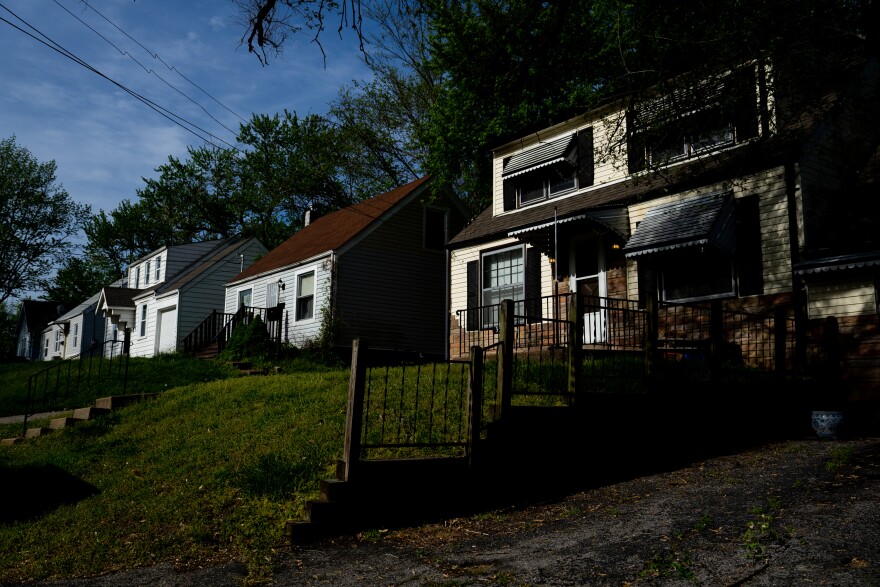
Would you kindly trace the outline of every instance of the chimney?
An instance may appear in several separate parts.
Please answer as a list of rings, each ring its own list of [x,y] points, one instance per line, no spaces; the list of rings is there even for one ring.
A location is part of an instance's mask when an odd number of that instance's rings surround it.
[[[311,211],[312,210],[308,209],[305,211],[304,220],[304,227],[308,226],[310,223],[311,215]]]

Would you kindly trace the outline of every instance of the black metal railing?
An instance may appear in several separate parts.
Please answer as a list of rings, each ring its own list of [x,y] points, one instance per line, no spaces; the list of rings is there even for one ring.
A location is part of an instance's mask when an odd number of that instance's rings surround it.
[[[284,331],[284,303],[271,308],[266,308],[247,306],[242,306],[234,313],[219,312],[215,310],[208,316],[188,335],[182,341],[183,351],[189,353],[196,353],[200,350],[214,344],[218,353],[223,351],[239,326],[245,326],[249,324],[258,316],[263,322],[270,340],[277,344],[281,344]]]
[[[111,395],[126,394],[128,379],[129,355],[126,351],[126,341],[114,340],[96,344],[76,358],[54,361],[47,367],[31,375],[28,380],[27,398],[24,414],[23,434],[27,432],[28,419],[37,413],[54,411],[68,408],[76,401],[86,404],[97,398],[98,394]]]
[[[455,360],[438,362],[405,361],[387,362],[368,365],[363,393],[363,413],[361,446],[365,459],[371,456],[440,454],[446,456],[463,456],[467,442],[467,395],[470,365],[468,360]]]

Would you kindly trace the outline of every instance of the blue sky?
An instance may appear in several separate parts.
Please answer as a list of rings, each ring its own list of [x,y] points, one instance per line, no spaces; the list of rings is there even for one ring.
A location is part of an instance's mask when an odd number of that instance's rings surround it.
[[[254,114],[276,114],[286,109],[301,115],[326,112],[341,85],[368,75],[360,61],[356,37],[346,33],[340,43],[333,19],[321,37],[327,53],[326,68],[320,51],[308,36],[293,37],[285,47],[284,54],[264,67],[239,42],[244,28],[237,22],[234,0],[0,0],[0,17],[38,37],[51,40],[109,78],[163,108],[200,129],[196,133],[233,143],[240,123]],[[114,209],[124,199],[136,200],[136,191],[170,155],[185,158],[187,146],[203,146],[203,139],[155,112],[114,84],[0,20],[0,138],[13,136],[40,161],[55,160],[58,180],[77,202],[88,204],[94,211]]]

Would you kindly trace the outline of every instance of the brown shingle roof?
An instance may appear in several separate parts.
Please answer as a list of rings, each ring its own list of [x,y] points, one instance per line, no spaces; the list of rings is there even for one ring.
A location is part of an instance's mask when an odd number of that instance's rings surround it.
[[[241,281],[253,276],[292,265],[325,252],[336,250],[352,239],[427,181],[428,175],[364,201],[349,206],[317,219],[299,231],[234,278],[230,283]]]

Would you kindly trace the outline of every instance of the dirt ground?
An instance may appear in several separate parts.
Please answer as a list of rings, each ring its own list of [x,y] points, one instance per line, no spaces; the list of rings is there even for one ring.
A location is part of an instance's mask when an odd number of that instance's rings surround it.
[[[292,546],[279,554],[272,582],[278,585],[436,585],[460,586],[469,585],[707,585],[711,586],[806,585],[860,586],[880,585],[880,437],[863,437],[840,440],[803,439],[774,443],[692,463],[681,468],[626,479],[534,503],[512,504],[496,510],[404,529],[376,529],[303,546]],[[165,564],[66,584],[79,586],[156,585],[242,585],[245,567],[232,563],[198,570],[177,570]]]

